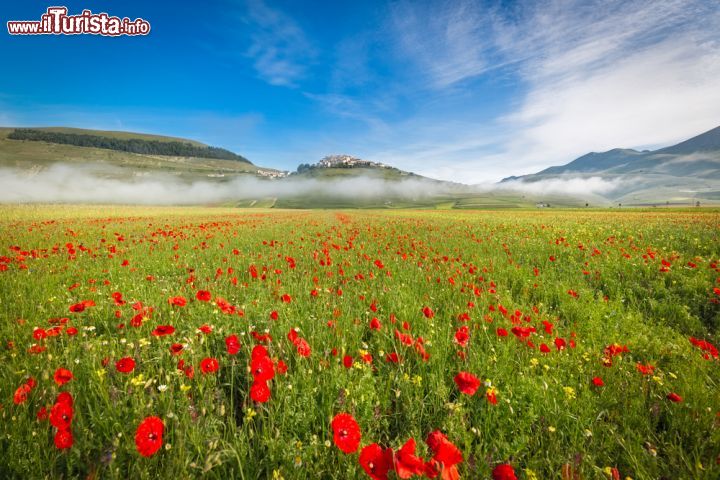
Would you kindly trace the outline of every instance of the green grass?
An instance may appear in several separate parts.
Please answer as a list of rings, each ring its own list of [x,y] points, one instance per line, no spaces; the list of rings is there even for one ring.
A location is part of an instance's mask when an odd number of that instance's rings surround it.
[[[489,478],[493,466],[508,461],[521,478],[560,478],[563,467],[586,479],[607,478],[602,470],[617,466],[623,478],[718,479],[720,377],[717,360],[705,360],[689,336],[720,342],[718,271],[710,266],[720,259],[719,213],[715,210],[665,210],[631,211],[506,209],[501,211],[420,210],[316,211],[220,208],[175,208],[0,206],[0,255],[7,271],[0,271],[0,478],[366,478],[355,453],[346,455],[334,446],[330,419],[340,411],[354,415],[362,431],[362,446],[375,442],[396,449],[412,437],[418,442],[418,456],[431,457],[423,439],[439,428],[462,452],[461,478]],[[288,364],[288,372],[271,380],[272,398],[262,405],[249,399],[251,332],[272,334],[269,355]],[[35,418],[41,406],[51,407],[61,389],[74,395],[73,448],[61,451],[53,445],[54,427]],[[134,433],[143,417],[158,415],[165,425],[162,449],[149,459],[135,450]],[[468,370],[497,389],[498,405],[488,403],[483,385],[475,396],[461,394],[452,380],[457,372]],[[33,332],[64,316],[79,334],[34,339]],[[536,327],[532,349],[513,336],[497,337],[498,326],[510,330],[516,324]],[[300,357],[286,336],[295,326],[313,349],[310,358]],[[429,360],[397,340],[395,329],[423,339]],[[30,375],[38,382],[26,402],[15,406],[12,394]],[[630,349],[603,367],[603,349],[616,342]],[[198,364],[205,357],[217,357],[221,367],[216,374],[202,375]],[[52,381],[58,367],[70,368],[75,378],[62,388]],[[243,347],[235,357],[226,353],[224,338],[237,333]],[[114,362],[128,356],[137,361],[134,373],[117,373]],[[468,325],[471,338],[464,349],[454,342],[455,331]],[[214,301],[221,296],[244,314],[224,314]],[[140,327],[130,326],[137,301],[147,308]],[[155,326],[171,324],[177,331],[166,338],[150,335]],[[69,306],[86,299],[96,303],[81,313],[70,313]],[[196,368],[192,380],[176,368],[179,358]],[[576,341],[575,348],[555,350],[555,337]],[[186,307],[169,306],[168,298],[179,295],[189,299]],[[213,303],[194,300],[198,289],[211,291]],[[655,365],[654,375],[642,376],[636,363]],[[179,357],[168,351],[174,341],[187,346]],[[400,364],[384,361],[387,352],[398,352]],[[669,391],[683,396],[682,404],[665,399]],[[341,364],[345,353],[356,360],[349,370]],[[379,332],[368,328],[373,316],[383,324]],[[603,377],[603,389],[590,386],[593,376]],[[27,350],[35,343],[48,349],[36,355]],[[120,292],[127,303],[117,306],[112,293]],[[424,305],[435,310],[433,319],[422,315]],[[554,323],[553,334],[545,332],[542,321]],[[372,365],[359,361],[362,354],[372,354]],[[663,258],[671,263],[668,272],[660,272]],[[551,347],[546,355],[537,350],[543,342]],[[197,331],[205,323],[213,333]]]

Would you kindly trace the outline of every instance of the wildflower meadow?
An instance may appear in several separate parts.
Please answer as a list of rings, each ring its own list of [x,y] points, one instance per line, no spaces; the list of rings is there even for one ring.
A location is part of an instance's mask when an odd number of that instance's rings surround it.
[[[412,479],[720,479],[720,236],[720,212],[709,210],[377,211],[286,211],[195,208],[17,206],[0,208],[0,478],[65,478]]]

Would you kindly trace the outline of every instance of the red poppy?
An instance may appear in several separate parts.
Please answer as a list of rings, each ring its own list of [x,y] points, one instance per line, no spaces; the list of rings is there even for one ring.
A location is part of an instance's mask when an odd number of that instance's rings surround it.
[[[605,347],[603,351],[604,355],[608,357],[612,357],[617,356],[623,353],[628,353],[629,349],[624,345],[616,344],[612,344]]]
[[[278,360],[275,367],[277,372],[281,374],[285,374],[287,372],[288,368],[287,364],[282,360]]]
[[[638,362],[636,365],[637,370],[643,375],[645,376],[653,374],[655,368],[654,366],[649,364],[645,365],[641,364],[643,363]]]
[[[493,470],[492,474],[493,480],[517,480],[514,470],[512,466],[508,464],[501,464],[496,466]]]
[[[250,389],[250,396],[253,401],[260,403],[265,403],[270,399],[271,395],[270,389],[265,381],[255,381],[252,385]]]
[[[216,372],[219,368],[219,361],[215,358],[205,358],[200,362],[200,367],[203,374],[207,374]]]
[[[206,324],[201,325],[203,326],[198,327],[198,330],[203,333],[205,334],[209,334],[212,333],[212,327]]]
[[[175,343],[170,346],[170,350],[173,355],[177,355],[181,353],[184,348],[183,344]]]
[[[617,344],[612,344],[605,347],[603,351],[603,355],[602,362],[605,367],[611,367],[613,364],[613,357],[629,352],[628,347],[623,345]]]
[[[494,388],[490,388],[486,390],[486,397],[487,401],[493,405],[497,405],[497,403],[498,403],[496,390]]]
[[[387,480],[389,472],[393,464],[393,452],[391,448],[384,449],[376,443],[374,443],[364,447],[361,451],[359,458],[359,462],[361,466],[370,477],[374,480]]]
[[[286,294],[282,295],[281,299],[283,303],[291,303],[292,299],[292,298],[289,294]]]
[[[566,348],[566,341],[562,338],[559,337],[554,340],[554,342],[556,347],[558,351],[562,350]]]
[[[292,328],[288,333],[287,337],[291,342],[295,342],[295,341],[298,337],[298,333],[296,329]]]
[[[299,355],[303,357],[309,357],[311,354],[311,348],[307,341],[303,337],[299,337],[293,342]]]
[[[117,371],[124,373],[128,373],[133,371],[135,367],[136,363],[134,359],[130,357],[125,357],[117,361],[115,365]]]
[[[72,447],[73,443],[73,437],[71,432],[68,428],[64,430],[58,430],[54,438],[54,443],[57,449],[67,449]]]
[[[377,317],[373,317],[371,320],[369,325],[370,329],[379,331],[381,328],[381,323]]]
[[[43,421],[48,419],[48,412],[46,407],[42,406],[38,411],[36,415],[36,417],[38,421]]]
[[[64,403],[55,403],[51,409],[49,417],[51,425],[52,425],[59,430],[65,430],[70,428],[73,416],[73,410],[72,406]]]
[[[511,329],[511,331],[517,338],[523,339],[528,338],[531,334],[536,332],[536,331],[535,327],[522,327],[516,326]]]
[[[67,369],[63,368],[58,368],[54,374],[54,380],[57,385],[61,386],[67,383],[73,379],[73,376],[71,371]]]
[[[274,378],[275,374],[273,361],[269,357],[265,356],[259,356],[252,359],[251,364],[251,372],[253,376],[255,381],[268,381]]]
[[[260,345],[256,345],[253,349],[251,353],[251,359],[255,360],[253,359],[270,356],[269,355],[267,350],[264,346]]]
[[[460,392],[471,396],[475,394],[481,383],[477,377],[471,373],[467,372],[460,372],[453,378]]]
[[[393,352],[386,354],[385,360],[390,363],[398,363],[400,362],[400,358],[396,352]]]
[[[596,387],[602,387],[605,385],[603,380],[599,377],[595,376],[597,377],[593,377],[592,382],[592,384]]]
[[[434,317],[434,312],[429,306],[425,306],[422,310],[423,315],[427,318],[430,319]]]
[[[56,398],[55,403],[63,403],[71,407],[73,406],[73,400],[72,395],[68,392],[60,392]]]
[[[258,342],[263,343],[267,343],[272,342],[272,337],[269,333],[261,334],[255,331],[251,331],[251,336]]]
[[[550,353],[551,350],[550,349],[544,342],[540,347],[540,351],[545,354]]]
[[[157,336],[162,336],[169,335],[173,333],[174,333],[175,329],[173,326],[169,325],[160,325],[155,328],[151,333],[152,335]]]
[[[155,416],[151,416],[144,419],[138,426],[135,437],[136,448],[141,455],[145,457],[150,457],[156,453],[161,448],[163,441],[164,425],[162,420]]]
[[[434,431],[429,434],[426,442],[434,454],[429,466],[432,472],[437,474],[435,466],[431,463],[435,463],[440,465],[441,478],[444,480],[455,480],[459,479],[459,475],[456,465],[463,461],[462,452],[451,442],[447,438],[441,431]]]
[[[187,305],[187,301],[184,297],[180,296],[176,296],[168,299],[168,303],[173,306],[183,307]]]
[[[682,397],[677,394],[677,393],[672,392],[668,394],[666,398],[671,401],[677,403],[679,403],[683,401]]]
[[[278,320],[279,316],[277,311],[272,311],[270,314],[270,318],[273,320]]]
[[[21,404],[28,400],[28,395],[32,388],[26,383],[18,387],[14,394],[13,400],[16,405]]]
[[[469,330],[468,326],[464,325],[457,330],[454,337],[455,342],[460,346],[465,347],[470,337],[469,334]]]
[[[711,343],[705,340],[701,340],[693,337],[690,337],[689,341],[695,346],[705,352],[704,357],[707,361],[711,357],[717,359],[719,356],[718,349]]]
[[[34,354],[38,354],[43,352],[47,350],[47,347],[35,344],[31,346],[28,350],[29,353]]]
[[[212,296],[210,292],[205,290],[198,290],[196,294],[196,299],[200,301],[207,302],[211,300]]]
[[[437,451],[442,443],[449,442],[449,440],[446,435],[444,435],[440,430],[436,430],[429,433],[425,441],[428,446],[433,452]]]
[[[415,475],[422,475],[425,470],[425,465],[423,460],[415,455],[416,444],[414,439],[410,438],[396,453],[394,459],[394,463],[395,471],[400,479],[408,479]]]
[[[229,355],[236,355],[239,351],[241,347],[238,336],[233,334],[229,336],[225,339],[226,349]]]
[[[60,326],[56,326],[52,328],[51,328],[46,331],[46,335],[49,337],[54,337],[58,336],[62,333],[63,329],[64,328]]]
[[[41,340],[47,337],[47,333],[45,329],[41,328],[35,328],[33,331],[33,338],[37,340]]]
[[[334,433],[333,438],[335,444],[339,449],[345,453],[353,453],[358,449],[361,438],[361,433],[359,425],[352,415],[345,413],[340,413],[333,418],[331,425]]]
[[[85,304],[81,302],[70,306],[69,311],[73,313],[80,313],[84,311],[86,307],[86,305]]]
[[[506,329],[499,327],[501,328],[497,328],[496,333],[498,337],[506,337],[508,336],[508,332]]]
[[[343,358],[343,364],[345,368],[351,368],[353,364],[353,357],[348,355],[345,355]]]

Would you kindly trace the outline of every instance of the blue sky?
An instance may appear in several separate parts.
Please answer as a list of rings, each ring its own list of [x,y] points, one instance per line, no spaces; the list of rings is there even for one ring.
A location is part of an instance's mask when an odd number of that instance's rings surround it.
[[[72,15],[83,9],[148,20],[153,27],[149,36],[110,38],[95,36],[0,36],[4,72],[0,77],[0,126],[56,125],[147,132],[192,138],[236,151],[259,165],[292,170],[300,163],[313,163],[329,153],[346,153],[439,178],[470,183],[491,181],[565,163],[584,153],[619,147],[650,148],[670,144],[720,125],[720,3],[714,0],[489,2],[261,1],[156,2],[87,0],[64,2]],[[36,20],[51,4],[31,0],[4,4],[1,20]]]

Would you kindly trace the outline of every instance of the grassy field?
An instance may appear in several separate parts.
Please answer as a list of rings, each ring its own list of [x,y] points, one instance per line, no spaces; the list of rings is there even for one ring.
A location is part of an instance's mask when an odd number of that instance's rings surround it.
[[[714,346],[720,341],[720,212],[701,210],[619,211],[506,209],[502,211],[394,210],[315,211],[266,209],[2,206],[0,219],[0,478],[152,478],[331,479],[374,478],[512,479],[573,479],[720,479],[720,366]]]

